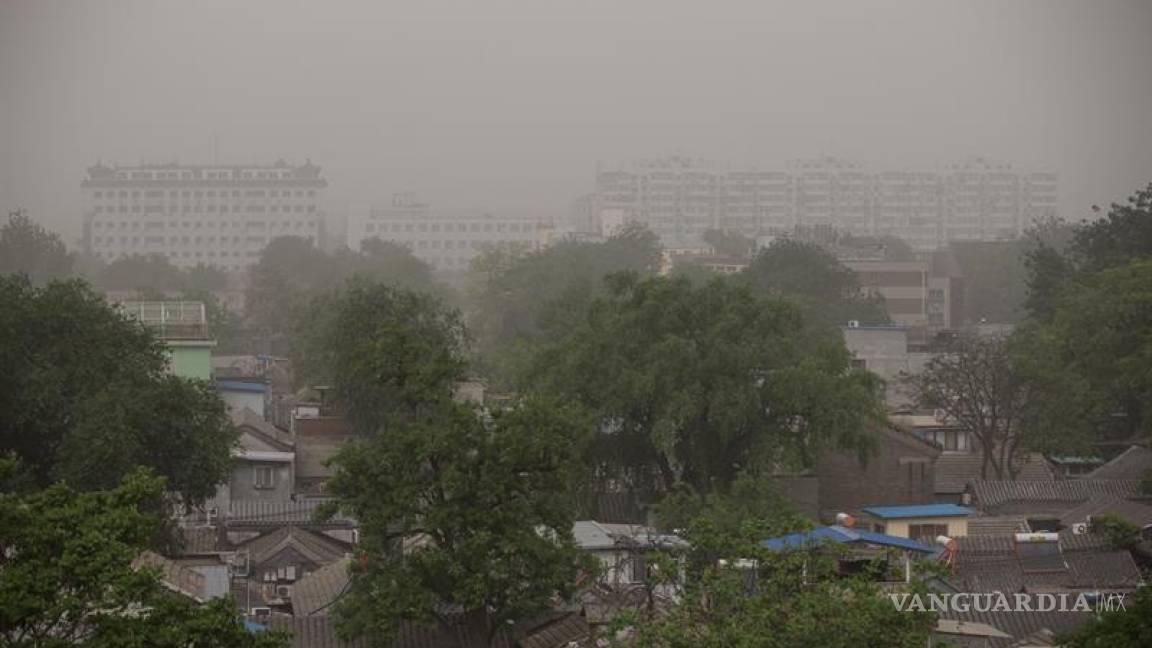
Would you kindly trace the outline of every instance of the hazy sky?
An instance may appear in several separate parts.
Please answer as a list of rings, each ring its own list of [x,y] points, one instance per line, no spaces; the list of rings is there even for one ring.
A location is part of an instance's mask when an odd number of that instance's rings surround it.
[[[773,167],[790,158],[830,154],[892,167],[926,165],[979,154],[1060,173],[1062,215],[1079,219],[1091,203],[1123,198],[1152,179],[1152,1],[1141,0],[747,2],[658,0],[284,1],[109,1],[73,2],[0,0],[0,209],[24,208],[72,241],[79,232],[80,186],[85,167],[96,161],[269,162],[278,157],[321,164],[330,182],[330,206],[387,200],[393,192],[414,191],[435,206],[565,216],[574,198],[591,188],[596,163],[675,153]]]

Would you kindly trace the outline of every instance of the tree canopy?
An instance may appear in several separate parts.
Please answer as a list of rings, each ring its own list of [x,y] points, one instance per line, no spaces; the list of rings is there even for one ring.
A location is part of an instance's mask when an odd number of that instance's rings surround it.
[[[9,221],[0,228],[0,274],[23,273],[29,276],[33,282],[40,283],[55,279],[63,279],[70,274],[74,260],[58,234],[46,230],[37,224],[22,210],[9,213]]]
[[[863,449],[867,444],[866,429],[880,418],[879,384],[872,375],[854,368],[837,332],[807,323],[796,307],[784,299],[760,297],[747,288],[721,279],[699,286],[685,279],[641,278],[629,273],[611,277],[607,294],[594,300],[570,333],[544,349],[536,358],[527,384],[573,398],[598,416],[602,430],[589,450],[588,468],[601,478],[620,479],[636,487],[669,489],[683,483],[701,493],[726,488],[741,471],[782,464],[809,465],[822,450],[831,447]]]
[[[313,383],[333,386],[336,399],[358,430],[365,434],[379,434],[392,423],[418,414],[426,406],[436,407],[452,398],[457,383],[466,376],[465,344],[466,334],[459,315],[432,296],[358,278],[351,281],[340,291],[316,298],[308,312],[307,326],[302,335],[298,364],[302,373]]]
[[[166,350],[142,325],[126,318],[79,281],[55,282],[39,288],[21,276],[0,277],[0,365],[6,368],[0,375],[0,452],[13,452],[24,461],[42,486],[61,479],[80,489],[109,489],[138,466],[148,466],[167,479],[170,486],[191,501],[198,501],[213,495],[230,468],[230,450],[237,439],[222,402],[211,386],[167,374]]]
[[[115,489],[78,493],[60,483],[32,493],[0,492],[0,590],[0,643],[15,648],[62,648],[73,645],[88,648],[188,648],[270,648],[283,645],[283,638],[272,634],[252,634],[244,628],[228,598],[201,605],[174,595],[162,586],[154,569],[133,569],[133,561],[144,552],[161,521],[150,515],[164,495],[163,480],[142,471],[132,471]],[[11,457],[0,459],[0,484],[18,465]]]
[[[300,326],[312,300],[337,289],[348,279],[357,275],[409,289],[433,292],[440,290],[433,278],[430,266],[416,258],[407,247],[373,238],[363,242],[360,252],[341,249],[330,255],[303,238],[286,236],[274,239],[265,247],[258,262],[250,268],[246,316],[249,324],[257,333],[271,340],[276,352],[291,352],[290,342]]]
[[[336,609],[343,631],[352,636],[367,634],[387,643],[403,619],[427,624],[445,623],[444,610],[476,611],[484,617],[489,641],[502,630],[547,611],[557,595],[565,599],[573,592],[579,573],[588,566],[571,539],[573,516],[569,490],[576,461],[581,419],[567,409],[547,401],[532,399],[484,415],[465,405],[445,405],[434,415],[393,428],[388,435],[345,446],[333,461],[337,471],[328,488],[343,509],[361,521],[360,559],[353,565],[351,587]]]
[[[779,239],[758,253],[738,278],[759,294],[787,297],[795,301],[810,320],[832,325],[841,325],[853,320],[875,325],[890,322],[882,297],[865,295],[861,291],[855,273],[837,260],[835,256],[817,244],[789,239]]]
[[[563,241],[542,250],[525,254],[520,250],[495,250],[477,261],[476,270],[484,274],[484,280],[473,300],[469,325],[475,333],[478,349],[486,369],[497,382],[509,383],[523,370],[535,348],[545,340],[561,334],[576,320],[594,297],[602,292],[604,277],[616,271],[634,271],[646,275],[655,274],[660,256],[658,238],[642,226],[631,224],[603,243]]]

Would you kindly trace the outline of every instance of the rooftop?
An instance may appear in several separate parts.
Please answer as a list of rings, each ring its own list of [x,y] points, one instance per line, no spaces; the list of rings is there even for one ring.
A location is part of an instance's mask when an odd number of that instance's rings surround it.
[[[153,331],[156,336],[163,340],[209,340],[205,303],[196,301],[124,301],[115,306],[124,314],[140,322]]]
[[[967,516],[973,513],[972,509],[952,504],[930,504],[926,505],[890,506],[865,507],[864,512],[879,518],[888,519]]]
[[[925,553],[933,553],[937,551],[937,547],[927,546],[910,539],[836,525],[817,528],[811,531],[793,534],[765,540],[760,545],[769,549],[778,550],[814,547],[829,543],[840,544],[852,544],[856,543],[891,547]]]

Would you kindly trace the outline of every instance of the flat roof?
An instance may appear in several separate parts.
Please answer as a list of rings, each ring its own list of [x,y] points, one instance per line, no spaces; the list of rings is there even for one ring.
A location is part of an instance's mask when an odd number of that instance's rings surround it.
[[[861,509],[866,513],[879,518],[890,519],[909,518],[954,517],[967,516],[972,513],[972,509],[952,504],[930,504],[926,505],[886,506],[868,507]]]

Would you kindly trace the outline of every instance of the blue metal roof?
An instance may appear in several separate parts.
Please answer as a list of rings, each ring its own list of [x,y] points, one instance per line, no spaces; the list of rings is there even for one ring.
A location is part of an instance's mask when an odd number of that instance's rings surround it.
[[[766,548],[776,550],[817,546],[826,543],[846,544],[861,543],[895,547],[925,553],[933,553],[937,551],[936,547],[927,546],[910,539],[858,529],[851,529],[838,526],[821,527],[808,532],[791,534],[763,541],[760,545]]]
[[[264,393],[267,388],[265,384],[261,383],[244,381],[230,380],[216,380],[215,382],[217,389],[227,391],[233,391],[257,393]]]
[[[864,512],[879,518],[888,519],[938,517],[950,517],[967,516],[972,513],[972,509],[952,504],[930,504],[928,505],[886,506],[869,507],[862,509]]]

